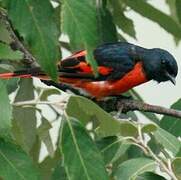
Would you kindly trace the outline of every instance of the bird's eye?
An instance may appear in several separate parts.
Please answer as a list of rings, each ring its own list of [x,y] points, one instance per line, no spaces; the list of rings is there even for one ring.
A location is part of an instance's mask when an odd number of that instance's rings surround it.
[[[165,64],[166,62],[163,58],[161,61],[162,64]]]

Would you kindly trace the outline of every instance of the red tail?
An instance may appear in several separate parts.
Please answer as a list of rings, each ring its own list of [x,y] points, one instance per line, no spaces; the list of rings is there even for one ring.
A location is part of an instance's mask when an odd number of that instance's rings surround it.
[[[26,74],[12,73],[3,73],[1,74],[0,75],[0,79],[9,79],[14,77],[25,78],[30,78],[33,76],[30,74]]]

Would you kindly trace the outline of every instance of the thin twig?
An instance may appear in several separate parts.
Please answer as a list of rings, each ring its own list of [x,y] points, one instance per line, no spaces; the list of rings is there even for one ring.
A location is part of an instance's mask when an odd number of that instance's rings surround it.
[[[151,149],[143,140],[142,136],[143,138],[143,135],[141,129],[140,130],[138,125],[139,139],[140,140],[135,139],[134,142],[135,140],[135,146],[136,144],[139,148],[140,146],[143,151],[143,148],[145,153],[146,151],[145,155],[152,157],[152,159],[154,159],[162,170],[166,172],[173,180],[177,180],[177,179],[171,168],[168,167],[170,166],[168,166],[160,159],[159,158]]]
[[[57,102],[43,101],[39,101],[39,102],[35,99],[36,100],[24,101],[23,101],[12,103],[13,106],[20,107],[32,106],[41,105],[56,105],[59,103]]]
[[[39,105],[46,105],[59,107],[61,107],[59,106],[64,107],[67,102],[68,101],[40,101],[39,96],[37,99],[25,101],[21,101],[12,103],[13,106],[20,107],[34,106]],[[57,110],[56,112],[58,112]]]
[[[162,160],[158,158],[156,154],[154,154],[154,152],[150,149],[151,148],[142,144],[141,145],[148,153],[159,165],[161,169],[165,171],[173,180],[177,180],[177,179],[174,174],[166,165]]]

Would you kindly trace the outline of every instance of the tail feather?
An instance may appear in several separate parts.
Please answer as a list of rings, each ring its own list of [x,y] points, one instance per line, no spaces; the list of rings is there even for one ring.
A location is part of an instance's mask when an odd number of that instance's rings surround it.
[[[19,72],[5,73],[1,73],[0,75],[0,79],[9,79],[14,77],[25,78],[30,78],[33,76],[31,74],[27,74],[24,72],[23,74],[23,70],[20,74],[20,70]]]
[[[0,73],[0,79],[8,79],[16,77],[19,78],[27,78],[36,77],[42,80],[50,80],[51,78],[41,71],[35,71],[31,69],[27,70],[25,70],[12,72],[4,73]],[[92,79],[95,79],[94,75],[91,73],[73,72],[69,72],[69,68],[67,71],[67,72],[63,70],[59,70],[58,75],[60,77],[73,78],[90,79],[88,80]]]
[[[15,77],[22,78],[30,78],[34,76],[34,77],[38,77],[40,75],[45,75],[41,70],[39,67],[35,67],[37,68],[32,68],[21,70],[20,70],[13,72],[4,73],[0,73],[0,79],[7,79]]]

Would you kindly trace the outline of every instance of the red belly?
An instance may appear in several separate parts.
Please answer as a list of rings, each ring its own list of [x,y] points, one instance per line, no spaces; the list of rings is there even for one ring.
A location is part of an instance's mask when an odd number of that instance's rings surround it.
[[[137,63],[134,68],[134,69],[129,72],[119,80],[112,81],[114,80],[108,81],[87,81],[79,79],[73,78],[60,78],[60,81],[67,84],[70,84],[75,87],[83,89],[85,91],[92,96],[98,98],[98,99],[109,96],[118,95],[119,95],[138,85],[139,85],[148,81],[142,67],[142,63]]]

